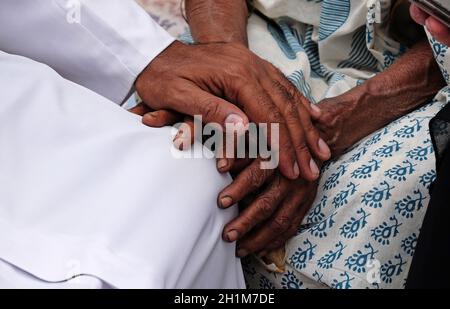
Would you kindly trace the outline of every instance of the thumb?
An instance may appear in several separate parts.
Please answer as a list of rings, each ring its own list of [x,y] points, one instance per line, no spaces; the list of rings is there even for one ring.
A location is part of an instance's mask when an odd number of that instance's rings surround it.
[[[191,104],[179,104],[176,109],[181,113],[193,116],[202,116],[202,121],[204,124],[215,123],[220,125],[224,131],[233,130],[233,131],[246,130],[249,123],[249,119],[243,111],[235,105],[221,98],[215,96],[194,86],[189,90]]]

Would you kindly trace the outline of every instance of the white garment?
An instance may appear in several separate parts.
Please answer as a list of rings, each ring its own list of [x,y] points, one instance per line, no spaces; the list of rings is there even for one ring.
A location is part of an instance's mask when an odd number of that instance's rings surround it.
[[[132,0],[1,0],[0,5],[0,49],[8,53],[21,55],[49,65],[64,77],[88,88],[117,103],[121,103],[129,92],[136,78],[154,57],[175,40],[155,22]],[[71,19],[72,11],[77,8],[68,4],[79,3],[79,23]]]
[[[144,127],[137,116],[131,114],[112,102],[121,103],[130,91],[136,77],[173,39],[155,24],[133,1],[115,0],[81,1],[81,24],[69,24],[66,20],[64,0],[1,0],[0,5],[0,51],[0,115],[0,287],[63,287],[210,288],[243,288],[244,284],[240,262],[234,255],[235,247],[220,240],[222,227],[237,214],[236,208],[225,211],[216,208],[216,197],[221,188],[227,185],[230,179],[217,173],[213,160],[174,159],[171,152],[171,130]]]

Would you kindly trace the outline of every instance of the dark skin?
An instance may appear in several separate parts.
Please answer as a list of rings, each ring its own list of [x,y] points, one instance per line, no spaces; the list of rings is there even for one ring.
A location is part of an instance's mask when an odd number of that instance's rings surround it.
[[[330,144],[334,157],[340,154],[361,139],[390,123],[394,120],[409,113],[430,100],[445,84],[428,43],[425,40],[416,44],[403,56],[399,59],[388,69],[374,77],[365,83],[336,98],[324,100],[320,104],[324,112],[316,124]],[[358,130],[353,130],[357,126]]]
[[[320,115],[286,78],[278,69],[268,62],[258,57],[247,48],[245,27],[248,12],[245,1],[220,1],[215,4],[226,6],[224,13],[219,13],[216,9],[208,10],[209,3],[198,1],[186,1],[187,15],[188,19],[197,22],[192,22],[195,39],[199,39],[203,43],[189,46],[176,41],[151,62],[138,78],[135,85],[138,92],[145,103],[154,110],[174,111],[191,116],[202,115],[205,123],[215,122],[223,126],[228,123],[246,125],[250,122],[271,124],[275,123],[280,125],[279,142],[272,145],[280,153],[280,171],[286,178],[293,179],[302,178],[312,181],[319,177],[319,170],[312,157],[328,159],[331,153],[312,124],[312,117]],[[224,26],[229,17],[226,12],[235,12],[236,23],[228,25],[223,37],[218,37],[214,32],[214,26],[209,27],[207,21],[218,20],[217,26]],[[150,116],[146,116],[146,124],[152,124]]]
[[[232,3],[222,0],[214,3],[226,6],[226,10],[207,10],[211,3],[187,1],[188,18],[200,21],[198,36],[204,39],[206,43],[189,46],[178,43],[174,43],[156,58],[152,62],[137,79],[136,88],[147,107],[157,111],[144,116],[143,120],[145,124],[157,127],[178,119],[179,115],[173,112],[189,115],[202,115],[205,122],[214,122],[224,125],[230,115],[238,116],[244,124],[250,121],[269,124],[274,123],[280,125],[279,151],[280,157],[279,172],[284,181],[288,179],[300,179],[316,180],[319,176],[319,168],[313,157],[324,161],[330,158],[331,151],[312,124],[312,119],[321,116],[320,110],[310,104],[284,76],[281,72],[272,65],[254,54],[247,48],[245,27],[247,20],[247,9],[245,1],[236,1]],[[226,12],[231,12],[238,19],[221,38],[216,36],[212,28],[208,27],[208,33],[201,31],[206,27],[205,20],[221,20],[217,25],[222,27],[230,16]],[[252,173],[252,167],[230,159],[218,160],[218,169],[222,172],[230,171],[238,165],[242,167],[247,175]],[[221,195],[218,200],[219,207],[226,208],[239,201],[230,196]],[[231,242],[243,236],[231,231],[224,231],[224,238]],[[252,204],[259,209],[264,205],[262,200]],[[193,140],[181,132],[177,138]],[[206,16],[202,16],[207,9]]]
[[[326,143],[330,145],[333,157],[337,157],[356,142],[420,106],[442,88],[444,81],[427,42],[423,41],[416,44],[402,57],[387,70],[359,86],[340,96],[322,101],[319,105],[321,112],[313,123]],[[315,198],[317,190],[317,182],[303,179],[291,180],[276,171],[260,170],[258,161],[252,162],[235,177],[234,182],[219,194],[219,207],[221,199],[226,198],[235,203],[250,199],[239,216],[224,228],[223,237],[225,241],[238,242],[237,256],[243,257],[253,253],[263,256],[269,252],[283,246],[288,239],[295,235],[306,213],[310,208]],[[247,15],[244,1],[194,0],[188,0],[186,4],[189,23],[195,39],[205,44],[218,41],[242,44],[246,46],[246,27]],[[319,167],[324,160],[316,157],[316,161]],[[237,21],[230,24],[230,20]]]
[[[428,43],[424,41],[417,44],[406,54],[388,69],[365,83],[336,98],[325,100],[319,103],[322,113],[316,124],[327,143],[331,146],[333,159],[337,157],[361,139],[382,128],[396,119],[405,115],[422,105],[434,96],[445,84]],[[287,198],[292,199],[292,195],[304,195],[299,202],[299,211],[301,218],[295,216],[293,211],[287,214],[292,219],[278,222],[286,222],[282,229],[278,229],[265,224],[256,231],[240,240],[240,247],[248,253],[259,253],[263,255],[274,248],[283,246],[290,237],[294,236],[305,213],[310,208],[315,196],[317,187],[317,183],[288,181],[276,191],[265,196],[270,200],[271,196],[288,192]],[[239,222],[232,223],[225,228],[235,228],[245,232],[251,218],[247,218]],[[248,183],[240,182],[232,185],[245,188]],[[273,238],[266,242],[270,234]],[[284,233],[276,232],[286,229]],[[258,177],[264,177],[261,172]],[[421,75],[425,78],[416,78]],[[418,62],[417,58],[423,60]]]

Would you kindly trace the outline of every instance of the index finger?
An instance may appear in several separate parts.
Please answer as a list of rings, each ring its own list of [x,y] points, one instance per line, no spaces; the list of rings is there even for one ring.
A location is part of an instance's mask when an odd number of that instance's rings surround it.
[[[261,159],[256,159],[237,176],[235,180],[220,193],[218,197],[218,204],[220,208],[227,208],[231,206],[236,203],[240,202],[244,197],[262,187],[275,172],[274,170],[267,169],[261,169]]]
[[[295,167],[303,178],[312,181],[318,178],[319,174],[318,168],[313,167],[314,162],[310,152],[310,147],[308,147],[304,128],[305,124],[300,118],[298,111],[299,107],[303,108],[305,117],[307,113],[302,104],[295,102],[293,96],[281,81],[276,80],[271,82],[265,81],[262,82],[266,88],[272,89],[272,91],[268,92],[272,100],[280,111],[284,119],[284,124],[287,129],[287,139],[283,140],[283,134],[280,134],[279,148],[280,154],[280,167],[281,169],[281,164],[284,160],[284,156],[290,149],[294,150],[296,158],[296,165]],[[314,130],[314,126],[310,125],[311,129]],[[316,139],[319,134],[316,131]]]
[[[246,111],[253,122],[267,125],[267,128],[261,127],[258,134],[266,133],[265,137],[271,149],[270,153],[279,165],[280,171],[287,177],[291,179],[297,179],[300,173],[299,166],[295,158],[295,152],[292,146],[292,142],[284,120],[279,110],[265,89],[260,84],[248,85],[240,90],[238,100],[246,107]]]
[[[250,235],[241,240],[237,254],[240,257],[244,257],[250,254],[258,252],[266,248],[267,245],[274,239],[276,239],[285,233],[290,228],[292,223],[296,218],[295,214],[296,214],[307,196],[308,187],[304,187],[300,192],[292,192],[285,200],[280,208],[276,212],[273,217],[263,224],[260,228]]]
[[[241,238],[256,226],[269,218],[276,210],[287,194],[289,189],[289,180],[278,174],[265,191],[258,196],[248,207],[244,209],[240,215],[225,226],[224,231],[224,240],[231,242],[233,242]]]
[[[270,251],[278,249],[281,247],[283,247],[288,240],[296,235],[306,214],[310,208],[315,199],[315,195],[311,195],[302,205],[295,215],[295,217],[291,224],[291,227],[285,232],[278,237],[270,241],[267,246],[262,250],[266,251]]]
[[[312,124],[312,119],[316,120],[320,119],[322,112],[315,104],[309,102],[298,90],[292,83],[287,80],[282,80],[281,83],[285,86],[287,90],[290,94],[291,99],[295,102],[300,121],[304,129],[304,133],[308,146],[312,152],[316,157],[322,161],[326,161],[330,159],[331,155],[330,149],[323,139],[320,137],[319,130]],[[315,108],[319,109],[319,112],[314,112]],[[316,180],[305,177],[308,180]],[[314,113],[316,115],[312,117]]]

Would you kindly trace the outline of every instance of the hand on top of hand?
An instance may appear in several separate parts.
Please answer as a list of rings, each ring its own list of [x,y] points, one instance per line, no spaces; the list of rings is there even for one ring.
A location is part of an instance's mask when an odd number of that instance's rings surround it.
[[[219,194],[217,203],[220,208],[224,209],[238,203],[241,207],[240,215],[225,226],[222,237],[226,242],[237,242],[237,255],[243,257],[253,253],[262,255],[283,246],[288,239],[295,235],[301,222],[315,199],[317,187],[317,182],[310,182],[302,179],[290,180],[280,174],[278,170],[261,169],[260,159],[252,160],[248,159],[226,159],[229,163],[224,169],[220,164],[221,159],[217,159],[218,169],[221,173],[231,171],[234,176],[234,181]],[[144,116],[143,121],[150,126],[155,127],[170,125],[183,120],[183,115],[171,112],[163,111],[152,112],[146,105],[141,104],[129,111]],[[188,119],[182,124],[190,127],[186,131],[192,134],[194,130],[192,121]],[[185,136],[189,143],[194,141],[194,136]]]
[[[265,170],[260,168],[260,159],[252,160],[242,160],[231,158],[218,159],[217,167],[220,172],[238,171],[233,183],[222,191],[218,198],[218,207],[227,208],[237,203],[244,206],[239,216],[224,227],[223,240],[230,242],[238,241],[238,256],[245,256],[252,253],[265,253],[283,245],[296,231],[314,199],[317,186],[316,180],[319,176],[319,168],[316,162],[323,162],[330,158],[331,152],[328,146],[320,137],[318,130],[314,127],[313,122],[323,116],[321,110],[310,104],[279,70],[269,63],[259,58],[243,45],[234,43],[220,43],[186,46],[176,42],[171,48],[153,61],[136,82],[136,89],[146,104],[136,107],[132,112],[142,115],[144,124],[154,127],[158,127],[184,121],[184,125],[189,127],[188,132],[194,133],[192,115],[202,115],[205,123],[216,122],[225,127],[228,116],[233,115],[232,121],[263,123],[280,123],[279,149],[280,163],[279,169]],[[194,141],[194,136],[185,134],[181,137],[189,142]]]
[[[314,158],[324,161],[330,158],[330,150],[312,124],[312,119],[320,117],[320,110],[312,106],[284,76],[281,72],[268,62],[258,57],[242,44],[234,43],[214,43],[188,46],[176,41],[155,59],[151,63],[138,78],[135,85],[138,93],[147,105],[158,112],[163,112],[169,118],[173,118],[173,111],[192,116],[201,115],[205,123],[217,123],[224,127],[226,123],[246,125],[251,122],[268,124],[270,137],[270,124],[280,124],[279,145],[270,145],[279,152],[279,167],[282,174],[290,179],[302,178],[312,182],[319,177],[319,170]],[[145,118],[147,124],[151,124],[150,115]]]

